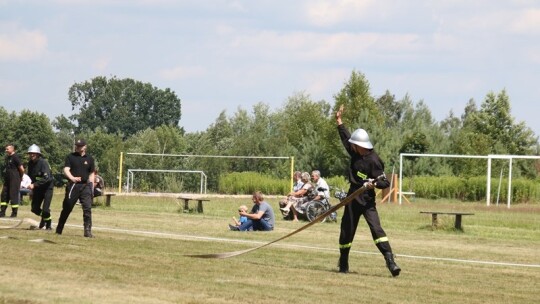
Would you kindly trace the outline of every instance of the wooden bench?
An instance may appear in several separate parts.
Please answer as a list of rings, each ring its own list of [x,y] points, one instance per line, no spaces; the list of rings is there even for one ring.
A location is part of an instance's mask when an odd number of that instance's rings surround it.
[[[105,193],[104,196],[106,196],[105,206],[110,207],[111,203],[111,197],[117,195],[114,193]]]
[[[455,215],[455,222],[454,227],[459,230],[463,230],[462,227],[462,216],[467,215],[474,215],[474,213],[453,212],[449,212],[429,211],[420,211],[420,213],[427,214],[431,214],[432,216],[432,227],[436,228],[438,225],[438,216],[439,214],[448,215]]]
[[[184,206],[183,211],[187,213],[188,212],[190,211],[189,206],[189,202],[190,200],[194,200],[198,201],[197,210],[198,213],[203,213],[203,202],[206,201],[211,201],[208,199],[201,198],[187,197],[177,197],[178,199],[183,200],[184,200]]]

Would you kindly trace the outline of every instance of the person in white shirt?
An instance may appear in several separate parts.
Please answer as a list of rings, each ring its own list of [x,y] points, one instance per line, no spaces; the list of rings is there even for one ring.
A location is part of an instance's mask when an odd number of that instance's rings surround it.
[[[24,195],[28,195],[31,196],[32,192],[32,190],[28,188],[32,182],[29,176],[25,173],[22,178],[20,186],[20,190],[19,192],[21,197],[20,200],[22,204],[22,198]]]
[[[320,171],[316,170],[313,170],[311,174],[312,180],[316,183],[315,187],[318,191],[318,195],[316,196],[314,200],[322,200],[325,198],[330,198],[330,191],[329,186],[326,181],[322,178],[321,177]],[[318,189],[323,187],[324,191],[319,191]]]

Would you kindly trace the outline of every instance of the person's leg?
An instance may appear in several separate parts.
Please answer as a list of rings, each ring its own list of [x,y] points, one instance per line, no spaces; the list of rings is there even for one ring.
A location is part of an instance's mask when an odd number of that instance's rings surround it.
[[[366,221],[368,225],[372,235],[374,242],[379,250],[383,255],[386,261],[387,267],[393,276],[398,276],[401,270],[399,266],[395,263],[394,258],[390,244],[388,238],[381,225],[379,216],[375,206],[373,206],[365,210],[364,215]]]
[[[43,192],[36,189],[35,188],[34,193],[34,194],[31,199],[31,212],[36,215],[41,217],[40,223],[39,225],[39,229],[42,229],[45,225],[44,218],[43,220],[42,214],[41,203],[44,197],[44,196]]]
[[[50,207],[53,195],[53,189],[51,188],[52,189],[47,189],[44,196],[42,210],[42,219],[44,222],[47,230],[51,230],[52,228],[52,219],[50,209]]]
[[[12,212],[10,216],[11,217],[17,217],[20,200],[20,197],[19,192],[20,188],[21,178],[18,171],[11,174],[10,173],[9,186],[9,199],[11,203]]]
[[[239,231],[245,231],[252,230],[253,228],[253,220],[249,219],[244,223],[242,224],[238,227]]]
[[[5,217],[5,213],[7,208],[8,202],[8,184],[6,183],[4,183],[2,187],[2,190],[0,194],[0,217]]]
[[[345,273],[349,271],[349,265],[348,263],[350,250],[356,231],[361,212],[361,206],[355,201],[354,201],[348,205],[344,208],[344,213],[342,217],[340,230],[339,245],[340,252],[339,265],[339,272]]]
[[[92,188],[89,183],[81,187],[82,188],[80,197],[80,201],[82,206],[83,212],[84,234],[85,237],[93,237],[91,230],[92,226],[92,214],[91,210],[92,206]]]
[[[264,231],[272,231],[273,229],[273,227],[269,225],[270,224],[266,221],[261,219],[262,220],[254,220],[253,229],[253,230]]]
[[[62,210],[60,215],[56,229],[56,234],[62,234],[64,226],[67,220],[75,205],[79,198],[79,189],[76,184],[69,183],[66,187],[66,191],[62,206]]]

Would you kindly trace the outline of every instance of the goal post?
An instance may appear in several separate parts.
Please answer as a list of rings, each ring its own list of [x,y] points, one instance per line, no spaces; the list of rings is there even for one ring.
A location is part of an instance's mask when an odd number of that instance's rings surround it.
[[[491,167],[493,159],[505,159],[509,160],[508,179],[508,187],[507,204],[507,208],[510,208],[511,202],[512,180],[512,159],[540,159],[540,156],[512,155],[463,155],[441,154],[427,154],[405,153],[400,153],[399,182],[399,204],[402,205],[402,198],[403,194],[402,192],[403,170],[403,159],[407,157],[428,157],[451,158],[485,159],[487,159],[486,186],[486,205],[490,207],[491,195]]]

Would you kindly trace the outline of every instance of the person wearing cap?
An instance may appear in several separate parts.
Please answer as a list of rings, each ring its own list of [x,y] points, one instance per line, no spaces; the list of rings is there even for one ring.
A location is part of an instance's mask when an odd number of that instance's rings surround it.
[[[20,159],[16,153],[15,146],[14,144],[7,144],[5,147],[6,156],[4,170],[4,181],[0,195],[0,217],[5,217],[7,208],[9,203],[11,204],[12,212],[10,217],[17,217],[20,200],[20,192],[19,194],[21,180],[24,173],[24,168]]]
[[[29,158],[28,169],[28,174],[31,180],[31,184],[27,187],[32,191],[31,208],[31,212],[41,217],[39,229],[45,228],[47,230],[52,230],[52,221],[50,207],[53,195],[54,183],[54,179],[52,175],[49,163],[43,157],[39,146],[33,144],[28,149],[27,153]]]
[[[346,273],[349,271],[349,254],[358,224],[360,217],[363,215],[368,225],[375,244],[384,257],[386,262],[387,267],[393,276],[398,276],[401,270],[394,260],[394,256],[387,236],[380,224],[379,216],[376,208],[374,188],[384,189],[388,187],[390,183],[386,179],[373,182],[371,181],[384,174],[384,163],[374,151],[367,132],[363,129],[357,129],[351,134],[342,122],[343,104],[336,114],[337,127],[340,138],[343,145],[350,156],[349,173],[349,177],[350,187],[347,196],[360,188],[367,182],[368,190],[354,199],[351,203],[346,206],[342,217],[339,241],[340,256],[339,261],[339,272]]]
[[[92,216],[91,212],[93,192],[93,184],[95,177],[95,163],[93,157],[87,153],[87,145],[85,139],[80,139],[75,142],[75,151],[67,156],[63,171],[68,180],[59,220],[56,229],[56,233],[61,235],[65,224],[76,203],[79,201],[83,210],[84,236],[89,238],[93,237],[91,230],[92,224]]]

